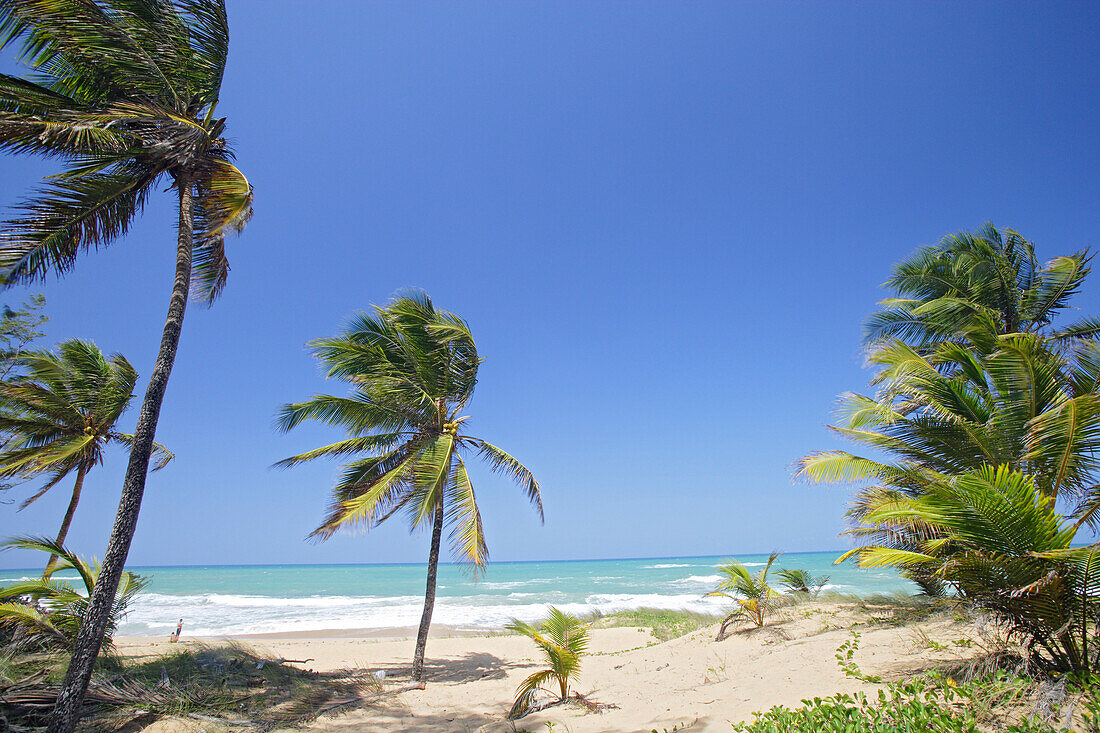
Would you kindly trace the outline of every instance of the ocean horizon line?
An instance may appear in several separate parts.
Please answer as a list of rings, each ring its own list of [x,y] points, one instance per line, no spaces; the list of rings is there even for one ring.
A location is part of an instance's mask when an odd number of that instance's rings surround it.
[[[320,567],[412,567],[425,565],[427,560],[416,562],[299,563],[252,563],[200,564],[174,564],[152,565],[144,564],[126,565],[126,569],[194,569],[233,568],[259,568],[294,567],[299,568]],[[767,557],[770,552],[725,553],[702,555],[664,555],[633,557],[615,557],[518,560],[492,560],[487,565],[542,564],[580,562],[610,562],[643,561],[669,559],[698,559]],[[824,550],[804,550],[780,551],[782,555],[792,555],[843,554],[848,549],[826,549]],[[0,567],[0,572],[10,572],[25,571],[37,572],[37,568],[17,567]],[[439,566],[463,567],[468,563],[440,561]]]

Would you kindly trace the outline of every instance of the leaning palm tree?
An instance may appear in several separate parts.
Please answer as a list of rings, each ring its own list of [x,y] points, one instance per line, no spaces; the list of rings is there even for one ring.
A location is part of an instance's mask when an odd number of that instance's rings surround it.
[[[175,276],[160,347],[140,411],[118,511],[99,577],[49,726],[54,733],[68,733],[74,727],[137,522],[160,409],[178,345],[189,290],[210,301],[222,291],[228,272],[224,243],[226,233],[241,230],[251,215],[252,189],[233,161],[224,136],[226,120],[215,116],[228,49],[228,24],[223,0],[0,0],[0,45],[20,45],[19,58],[35,69],[33,80],[0,74],[0,149],[61,159],[67,167],[44,184],[5,225],[0,245],[0,274],[6,283],[26,282],[71,269],[81,252],[104,245],[125,234],[153,191],[167,181],[177,192],[179,207]]]
[[[558,688],[551,693],[559,695],[557,702],[564,702],[569,696],[569,682],[580,674],[580,659],[587,651],[589,639],[589,625],[583,623],[576,617],[551,606],[546,619],[535,625],[514,619],[506,628],[529,638],[540,648],[549,667],[532,673],[519,686],[513,705],[508,714],[508,719],[515,719],[523,716],[529,711],[535,696],[548,683],[554,683]]]
[[[11,442],[0,454],[0,477],[28,479],[46,475],[46,483],[20,505],[20,509],[26,508],[67,477],[76,474],[71,498],[55,542],[59,546],[63,546],[80,497],[85,478],[91,469],[102,463],[105,449],[112,441],[129,447],[134,437],[116,430],[116,424],[131,402],[138,373],[120,353],[107,358],[91,341],[71,340],[60,344],[56,352],[44,351],[26,353],[18,359],[23,376],[11,381],[0,381],[0,431],[11,436]],[[157,458],[153,471],[164,467],[174,456],[162,446],[153,444]],[[51,554],[44,574],[49,575],[57,559],[57,554]]]
[[[324,541],[340,528],[359,524],[371,529],[400,511],[407,517],[411,531],[431,526],[426,592],[413,663],[413,679],[423,679],[426,642],[434,605],[441,538],[444,527],[449,524],[452,555],[478,572],[487,564],[488,551],[474,489],[467,474],[464,456],[477,453],[494,471],[503,472],[520,484],[542,519],[541,489],[533,474],[516,459],[493,444],[463,432],[468,417],[461,414],[473,393],[480,361],[468,324],[449,312],[436,310],[426,294],[416,292],[357,316],[341,336],[313,341],[313,350],[329,376],[352,384],[349,396],[318,395],[304,402],[285,405],[278,414],[277,427],[287,432],[309,418],[347,429],[349,438],[284,460],[277,466],[288,467],[320,458],[363,455],[348,464],[335,487],[330,512],[311,536]]]

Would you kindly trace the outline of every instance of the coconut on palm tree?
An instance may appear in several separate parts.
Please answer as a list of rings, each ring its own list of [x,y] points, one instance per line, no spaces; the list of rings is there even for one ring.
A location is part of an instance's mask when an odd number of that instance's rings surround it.
[[[276,427],[287,432],[306,420],[316,420],[348,430],[348,438],[292,457],[277,464],[283,468],[324,457],[352,457],[335,487],[329,513],[311,536],[325,540],[341,528],[356,525],[372,528],[398,513],[405,515],[411,530],[431,528],[425,599],[413,661],[413,679],[423,679],[425,647],[434,605],[442,532],[449,526],[452,556],[478,571],[488,562],[488,549],[474,489],[466,470],[466,460],[475,455],[519,483],[541,518],[543,513],[539,483],[526,467],[502,449],[465,431],[468,416],[462,414],[474,391],[480,360],[469,326],[454,314],[436,309],[426,294],[418,292],[399,297],[388,305],[358,315],[341,335],[312,342],[313,350],[329,377],[350,383],[347,396],[317,395],[303,402],[284,405],[279,414]]]
[[[0,454],[0,477],[28,479],[45,476],[47,482],[21,504],[20,509],[27,507],[69,476],[75,475],[71,498],[55,542],[63,547],[88,472],[103,462],[104,451],[112,441],[129,447],[134,437],[116,430],[116,424],[131,402],[138,373],[120,353],[107,358],[91,341],[71,340],[59,345],[56,351],[27,352],[18,359],[22,375],[14,380],[0,382],[0,431],[11,436],[11,441]],[[162,446],[153,444],[157,459],[152,470],[162,469],[174,456]],[[51,554],[44,574],[49,575],[58,556]]]
[[[175,357],[189,291],[210,301],[223,289],[228,272],[224,243],[226,233],[241,230],[251,215],[252,187],[234,164],[225,138],[226,120],[215,115],[228,51],[228,24],[223,0],[82,0],[78,2],[41,2],[37,0],[5,0],[0,3],[0,43],[19,46],[19,58],[35,71],[34,80],[0,74],[0,149],[60,159],[66,167],[45,181],[4,225],[0,246],[0,275],[6,283],[26,282],[71,270],[81,252],[107,245],[124,235],[152,193],[167,182],[178,197],[176,267],[161,344],[140,411],[118,511],[100,574],[49,726],[52,733],[67,733],[74,728],[137,522],[161,404]]]

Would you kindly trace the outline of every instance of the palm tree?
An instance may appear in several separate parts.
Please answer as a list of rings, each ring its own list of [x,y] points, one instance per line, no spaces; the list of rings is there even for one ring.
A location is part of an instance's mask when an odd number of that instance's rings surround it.
[[[56,353],[45,351],[25,353],[18,361],[26,375],[14,380],[0,382],[0,432],[12,435],[12,445],[0,453],[0,477],[25,479],[45,475],[48,480],[39,490],[23,502],[19,509],[27,507],[67,477],[75,473],[72,495],[55,542],[63,547],[88,472],[103,461],[104,448],[112,441],[130,446],[134,438],[115,429],[116,424],[131,402],[138,373],[120,353],[108,358],[90,341],[71,340],[60,344]],[[152,470],[163,468],[174,456],[162,446],[154,444],[157,461]],[[44,575],[49,575],[57,559],[57,554],[51,554]]]
[[[718,567],[719,573],[725,576],[719,583],[715,590],[705,594],[709,596],[720,596],[730,598],[736,602],[737,608],[722,621],[716,636],[716,641],[722,640],[729,625],[740,616],[746,616],[758,627],[764,626],[767,617],[779,602],[780,594],[774,590],[768,582],[768,575],[772,566],[781,553],[773,552],[765,565],[754,577],[745,566],[735,560]]]
[[[43,538],[23,538],[6,541],[3,546],[17,549],[42,551],[60,559],[57,570],[75,570],[80,577],[84,592],[79,591],[68,582],[46,577],[19,582],[0,588],[0,627],[20,630],[24,644],[70,649],[78,634],[91,592],[101,571],[98,563],[84,561],[59,543]],[[109,618],[104,645],[110,647],[115,629],[136,595],[148,584],[148,580],[125,570],[121,577]]]
[[[159,351],[140,410],[118,510],[99,578],[50,722],[51,733],[69,733],[75,725],[138,519],[160,408],[177,350],[189,289],[208,302],[220,294],[229,271],[223,241],[228,232],[241,230],[251,215],[252,187],[235,166],[224,136],[226,121],[215,116],[228,48],[228,24],[223,0],[3,0],[0,4],[0,40],[21,45],[20,58],[36,71],[34,81],[0,74],[0,149],[61,159],[67,164],[63,173],[50,177],[7,224],[0,245],[0,273],[7,283],[26,282],[71,269],[81,251],[106,245],[126,232],[152,192],[166,180],[175,189],[179,203],[175,277]]]
[[[1032,246],[1012,231],[1003,234],[988,226],[980,235],[958,234],[898,265],[889,285],[912,298],[884,301],[886,307],[869,322],[869,362],[879,369],[871,384],[878,389],[873,396],[849,394],[842,398],[841,420],[832,431],[880,455],[856,455],[843,450],[811,453],[796,464],[796,476],[819,482],[857,482],[861,485],[849,510],[854,535],[879,545],[907,549],[934,538],[932,527],[918,524],[863,523],[863,516],[880,506],[920,496],[928,486],[947,477],[988,466],[1006,465],[1029,473],[1052,501],[1061,495],[1075,501],[1080,512],[1088,512],[1094,500],[1089,490],[1100,478],[1100,463],[1093,458],[1097,417],[1097,386],[1100,382],[1100,348],[1095,340],[1097,320],[1087,318],[1070,327],[1056,327],[1054,320],[1087,277],[1089,257],[1085,254],[1057,258],[1039,267]],[[914,565],[903,572],[929,593],[940,594],[943,580]]]
[[[794,593],[812,594],[815,598],[830,579],[828,575],[815,576],[805,569],[780,569],[777,573],[786,591]]]
[[[349,438],[284,460],[277,466],[288,467],[319,458],[364,455],[347,464],[335,487],[330,512],[311,536],[325,541],[340,528],[358,524],[371,529],[400,511],[406,514],[411,532],[429,525],[432,529],[424,607],[413,662],[413,679],[423,680],[426,641],[434,605],[441,538],[444,527],[449,524],[452,555],[478,572],[487,564],[488,550],[476,498],[463,457],[475,452],[493,468],[518,482],[542,519],[543,511],[539,485],[532,473],[512,456],[489,442],[462,432],[468,417],[461,414],[473,393],[480,361],[468,324],[449,312],[436,310],[426,294],[418,292],[399,297],[385,307],[374,306],[374,314],[360,313],[340,336],[312,342],[315,356],[322,362],[328,377],[341,379],[353,385],[349,396],[317,395],[306,401],[283,406],[277,419],[276,427],[287,432],[309,418],[347,429]]]
[[[1033,244],[1011,229],[999,230],[989,223],[976,233],[962,232],[945,237],[936,246],[924,247],[898,265],[885,285],[897,295],[881,302],[882,309],[867,319],[865,338],[869,345],[897,338],[922,351],[944,341],[957,341],[975,329],[999,334],[1047,332],[1058,339],[1091,338],[1100,335],[1100,319],[1087,318],[1055,331],[1050,328],[1055,318],[1065,310],[1089,273],[1091,256],[1085,252],[1055,258],[1043,266],[1036,256]]]
[[[545,619],[536,626],[515,619],[506,628],[529,638],[536,643],[543,652],[549,668],[532,673],[519,686],[514,703],[508,714],[508,719],[516,719],[527,713],[535,695],[549,681],[557,684],[558,702],[564,702],[568,697],[570,680],[580,675],[580,659],[586,653],[589,640],[589,626],[583,623],[576,617],[551,606]]]
[[[842,559],[855,554],[863,567],[921,567],[953,586],[961,595],[980,604],[1008,623],[1009,631],[1023,638],[1029,648],[1038,648],[1040,663],[1053,669],[1088,673],[1093,664],[1089,650],[1090,639],[1096,645],[1096,618],[1100,608],[1100,546],[1072,547],[1084,519],[1068,521],[1056,511],[1046,494],[1030,476],[1005,466],[989,466],[935,482],[922,495],[881,506],[867,514],[867,521],[897,525],[914,524],[936,528],[936,537],[906,549],[870,544],[851,550]]]
[[[1099,498],[1092,489],[1100,480],[1100,395],[1100,343],[1084,339],[1069,347],[1053,344],[1039,334],[1010,334],[992,338],[993,350],[941,342],[927,356],[896,340],[873,350],[871,360],[882,367],[874,380],[879,388],[875,396],[845,395],[840,424],[830,427],[836,433],[875,452],[860,455],[842,450],[813,452],[796,463],[795,477],[826,483],[853,482],[859,485],[848,513],[854,525],[850,533],[874,544],[906,549],[935,538],[931,527],[918,524],[897,526],[889,522],[865,522],[865,516],[879,507],[917,497],[943,479],[988,466],[1005,466],[1028,473],[1051,502],[1063,497],[1077,513],[1092,515]],[[938,595],[943,589],[938,579],[924,573],[920,565],[903,572],[929,593]]]

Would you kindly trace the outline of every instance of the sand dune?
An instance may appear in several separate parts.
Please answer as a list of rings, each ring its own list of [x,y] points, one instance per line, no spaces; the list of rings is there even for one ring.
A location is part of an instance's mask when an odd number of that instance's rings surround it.
[[[730,721],[749,719],[753,712],[779,704],[796,705],[801,699],[874,687],[844,675],[834,655],[856,627],[862,636],[854,661],[866,672],[894,680],[967,652],[949,643],[971,633],[965,625],[941,619],[910,626],[875,623],[865,610],[817,604],[789,609],[771,626],[758,630],[741,627],[723,642],[714,642],[715,626],[663,643],[656,643],[648,629],[626,628],[594,629],[591,657],[586,658],[578,690],[594,701],[612,706],[596,714],[578,706],[556,706],[511,722],[504,719],[519,681],[539,667],[532,643],[520,636],[436,637],[429,642],[428,687],[395,695],[379,708],[323,717],[308,726],[312,731],[350,733],[385,731],[549,731],[548,722],[557,730],[575,733],[665,730],[728,731]],[[386,671],[386,688],[407,685],[413,646],[411,639],[345,638],[259,639],[251,643],[276,657],[313,660],[300,665],[323,672],[350,667]],[[168,644],[146,640],[121,640],[121,647],[129,655],[163,652]],[[919,641],[918,628],[949,649],[934,652]]]

